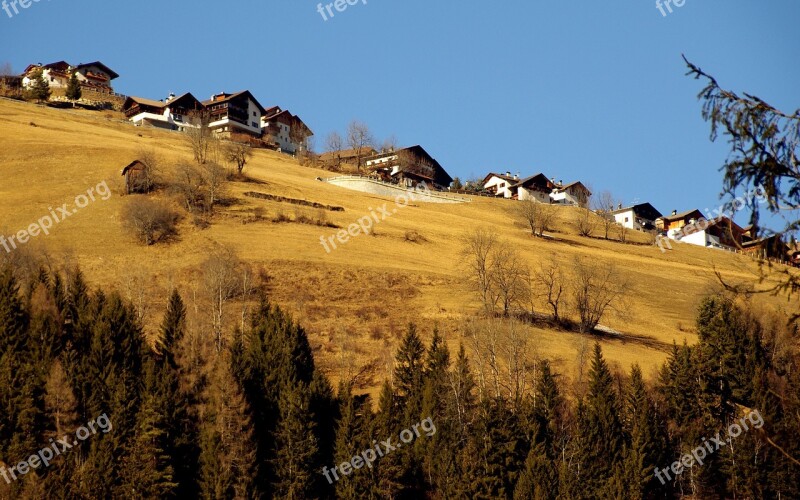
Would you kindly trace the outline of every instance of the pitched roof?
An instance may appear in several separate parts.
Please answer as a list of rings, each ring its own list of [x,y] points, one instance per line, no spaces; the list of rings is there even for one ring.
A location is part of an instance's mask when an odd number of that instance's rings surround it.
[[[639,204],[633,205],[615,210],[610,213],[615,214],[626,212],[631,210],[635,213],[649,213],[656,216],[653,218],[659,218],[663,215],[654,207],[649,203],[641,203]]]
[[[96,66],[98,67],[108,74],[111,80],[118,78],[120,74],[118,74],[112,70],[106,65],[99,61],[83,64],[79,64],[75,69],[80,69],[91,66]]]
[[[697,209],[693,209],[684,212],[678,213],[674,215],[664,216],[660,218],[666,221],[675,221],[687,218],[690,215],[697,213],[704,218],[706,217]]]
[[[223,96],[221,99],[214,99],[214,98],[201,102],[205,106],[209,106],[215,104],[227,102],[231,100],[235,99],[241,96],[246,96],[250,98],[256,105],[259,109],[263,115],[267,111],[257,100],[249,90],[245,90],[233,94],[221,93],[214,96],[214,97]]]
[[[484,184],[492,177],[497,177],[503,180],[510,182],[515,182],[519,180],[520,179],[516,179],[512,176],[490,172],[483,180],[483,184]]]
[[[584,190],[586,190],[589,195],[593,194],[591,192],[582,182],[578,181],[574,181],[574,182],[561,186],[559,189],[565,190],[571,188],[571,187],[580,185]]]
[[[538,183],[534,181],[544,181],[545,186],[553,185],[552,181],[546,176],[542,173],[539,173],[520,180],[515,184],[511,187],[524,187],[532,185]]]
[[[141,97],[129,96],[123,105],[123,109],[127,107],[129,100],[136,103],[142,105],[153,107],[163,108],[168,104],[162,101],[157,101]]]

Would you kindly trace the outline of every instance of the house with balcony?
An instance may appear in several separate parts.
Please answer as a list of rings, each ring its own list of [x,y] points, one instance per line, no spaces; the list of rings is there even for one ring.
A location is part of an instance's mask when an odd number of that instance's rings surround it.
[[[610,212],[614,218],[616,223],[626,228],[641,231],[648,231],[656,228],[656,220],[663,215],[649,203],[642,203],[626,207],[619,206],[617,210]]]
[[[96,61],[91,63],[81,64],[73,68],[82,87],[87,87],[102,92],[112,93],[113,90],[111,82],[120,76],[100,61]]]
[[[556,187],[555,183],[542,173],[527,177],[519,181],[512,186],[515,198],[519,200],[533,200],[538,202],[547,204],[552,203],[551,195]]]
[[[387,151],[366,158],[366,169],[384,181],[396,183],[405,187],[414,187],[423,183],[430,187],[440,190],[448,189],[453,179],[435,159],[421,146],[417,145],[407,148]]]
[[[28,65],[22,74],[22,83],[23,87],[28,88],[32,83],[37,72],[41,70],[43,77],[48,83],[51,89],[58,89],[67,87],[71,74],[72,66],[68,63],[64,61],[60,61],[44,65],[40,64],[34,64]]]
[[[213,96],[208,100],[202,103],[206,112],[207,126],[216,133],[227,138],[237,135],[244,135],[256,138],[260,138],[262,134],[261,120],[266,110],[248,90],[231,94],[222,92]]]
[[[28,66],[22,74],[22,85],[27,88],[31,84],[33,77],[37,71],[41,70],[45,79],[49,84],[51,89],[66,89],[73,71],[82,87],[105,93],[113,93],[111,81],[119,77],[118,74],[99,61],[74,66],[63,60],[45,65],[37,64]]]
[[[722,216],[709,220],[697,209],[681,212],[673,211],[671,215],[662,217],[656,220],[656,228],[671,239],[703,247],[709,247],[730,250],[740,249],[743,244],[753,239],[749,231],[741,227],[728,217]]]
[[[552,204],[561,204],[577,206],[584,208],[588,208],[589,199],[592,193],[585,185],[578,181],[564,185],[560,182],[556,184],[550,196]]]
[[[490,173],[483,179],[482,184],[486,192],[496,196],[511,199],[514,195],[516,191],[512,191],[511,186],[515,184],[519,181],[519,175],[512,176],[510,171],[504,174]]]
[[[128,97],[123,104],[122,110],[128,120],[139,126],[147,126],[171,130],[184,131],[188,127],[198,128],[201,124],[204,108],[201,102],[190,93],[186,93],[180,96],[169,95],[167,99],[157,101],[139,97]]]
[[[313,136],[313,132],[309,128],[298,116],[294,115],[287,110],[283,110],[278,106],[273,106],[265,111],[261,119],[261,125],[264,141],[276,147],[279,151],[294,154],[307,150],[308,139]]]

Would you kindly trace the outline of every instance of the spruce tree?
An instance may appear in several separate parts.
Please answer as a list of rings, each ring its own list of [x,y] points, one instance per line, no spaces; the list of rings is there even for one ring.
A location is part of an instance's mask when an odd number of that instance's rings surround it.
[[[82,89],[79,81],[77,77],[77,73],[73,71],[71,74],[67,87],[65,91],[65,96],[69,99],[74,102],[80,100],[82,96]]]
[[[608,483],[622,459],[623,431],[619,415],[620,411],[619,398],[616,392],[614,379],[603,357],[599,344],[595,344],[589,377],[589,389],[586,399],[585,411],[580,421],[580,459],[582,466],[582,478],[588,490],[596,492],[607,491]]]
[[[319,471],[313,470],[318,449],[314,428],[314,420],[309,408],[309,396],[306,388],[301,385],[288,385],[281,390],[280,411],[280,418],[275,436],[277,450],[274,465],[276,478],[275,493],[277,497],[292,500],[302,500],[309,498],[315,476]]]
[[[48,101],[50,97],[51,93],[49,84],[46,80],[41,69],[37,69],[33,74],[31,78],[31,83],[29,84],[28,93],[31,98],[37,100],[39,103]]]

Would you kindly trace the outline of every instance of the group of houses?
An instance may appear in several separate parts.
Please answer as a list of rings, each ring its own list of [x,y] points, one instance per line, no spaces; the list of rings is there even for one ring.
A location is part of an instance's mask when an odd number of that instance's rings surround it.
[[[92,90],[100,93],[113,94],[112,81],[120,76],[100,61],[90,63],[74,65],[70,64],[64,60],[44,65],[40,63],[28,65],[22,74],[18,77],[23,88],[29,88],[40,73],[52,89],[66,89],[74,73],[83,90]]]
[[[261,105],[250,91],[246,90],[233,93],[221,92],[212,96],[207,100],[201,101],[189,92],[181,95],[170,94],[166,99],[156,100],[130,96],[125,101],[121,109],[126,117],[137,126],[146,126],[184,132],[188,129],[205,127],[219,136],[236,140],[258,141],[267,147],[291,154],[295,154],[306,150],[309,138],[313,136],[311,129],[296,115],[278,106],[267,108]]]
[[[617,224],[628,229],[654,233],[664,238],[698,246],[739,252],[759,258],[800,264],[800,251],[782,240],[781,235],[759,238],[755,226],[741,227],[730,218],[724,215],[708,219],[698,208],[679,213],[675,210],[665,216],[650,203],[639,203],[624,207],[619,205],[613,210],[602,210],[601,217],[612,217]],[[565,184],[541,173],[525,178],[506,172],[505,174],[489,173],[482,181],[484,191],[497,197],[518,200],[532,200],[540,203],[570,205],[589,209],[589,200],[592,194],[584,184],[578,181]]]
[[[584,184],[578,181],[565,184],[561,181],[556,182],[555,178],[549,178],[541,173],[521,179],[518,174],[513,176],[509,171],[505,174],[489,173],[483,180],[483,187],[486,192],[499,197],[521,200],[526,200],[530,199],[541,203],[574,205],[587,208],[592,193]]]
[[[224,138],[246,141],[291,154],[305,151],[313,132],[298,116],[278,106],[264,108],[249,90],[233,93],[219,92],[203,102],[189,92],[177,96],[171,93],[164,99],[156,100],[133,96],[125,97],[120,109],[134,125],[153,127],[183,132],[203,127]],[[724,215],[709,219],[696,209],[665,216],[649,203],[640,203],[601,213],[605,217],[612,217],[617,224],[628,229],[653,232],[667,239],[705,247],[739,251],[763,258],[800,263],[800,251],[790,247],[778,236],[759,239],[753,226],[741,227]],[[395,150],[391,148],[380,152],[368,147],[324,153],[320,161],[357,164],[369,176],[381,181],[411,188],[423,183],[437,190],[450,190],[453,179],[436,159],[420,145]],[[592,192],[580,181],[566,183],[541,173],[523,178],[510,172],[488,174],[482,181],[483,192],[497,197],[516,200],[532,200],[540,203],[579,206],[588,209]],[[54,89],[66,89],[73,73],[83,89],[116,96],[111,82],[120,76],[100,61],[75,65],[60,61],[50,64],[30,64],[20,76],[10,77],[22,88],[30,87],[39,75]]]

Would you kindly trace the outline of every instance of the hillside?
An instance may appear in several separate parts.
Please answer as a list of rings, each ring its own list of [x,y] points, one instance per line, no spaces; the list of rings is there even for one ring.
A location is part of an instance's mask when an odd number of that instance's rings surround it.
[[[362,389],[374,389],[383,378],[406,322],[415,321],[427,339],[435,322],[455,350],[462,337],[464,320],[480,308],[464,281],[459,265],[462,234],[471,228],[490,227],[517,249],[532,268],[552,254],[567,267],[575,257],[586,257],[598,266],[615,265],[633,287],[625,302],[625,314],[610,314],[601,324],[622,333],[618,338],[601,340],[606,359],[626,370],[637,361],[649,377],[666,357],[664,349],[673,342],[695,343],[694,319],[697,300],[716,285],[715,270],[731,281],[752,280],[757,268],[747,257],[680,244],[665,254],[637,234],[629,244],[579,237],[574,225],[575,209],[560,207],[555,242],[532,238],[511,213],[514,202],[475,197],[468,204],[413,204],[377,225],[375,235],[357,237],[328,254],[319,241],[338,229],[305,224],[270,222],[278,213],[316,215],[317,209],[243,196],[248,190],[345,208],[341,212],[326,211],[328,221],[343,228],[390,200],[340,188],[315,180],[333,173],[299,165],[294,159],[275,152],[258,150],[244,171],[253,181],[231,183],[227,189],[235,202],[219,211],[209,228],[199,229],[186,218],[181,222],[178,242],[144,247],[121,228],[120,213],[128,198],[122,195],[121,168],[134,160],[141,149],[153,149],[161,156],[165,173],[180,160],[191,160],[191,152],[182,134],[133,127],[116,114],[58,110],[0,99],[0,234],[12,235],[105,179],[114,194],[107,201],[97,200],[26,245],[26,249],[46,248],[56,262],[78,262],[91,283],[112,285],[124,292],[132,279],[147,282],[147,326],[151,331],[160,320],[169,288],[176,284],[191,306],[191,296],[199,285],[196,269],[216,245],[231,245],[242,259],[267,271],[272,299],[289,310],[307,329],[319,364],[334,380],[348,371],[363,372]],[[557,371],[569,377],[575,373],[576,360],[592,337],[525,326],[534,355],[552,359]],[[785,298],[758,297],[767,307],[788,308]],[[423,237],[417,242],[407,241],[406,232],[414,230]],[[233,329],[237,311],[228,314]]]

